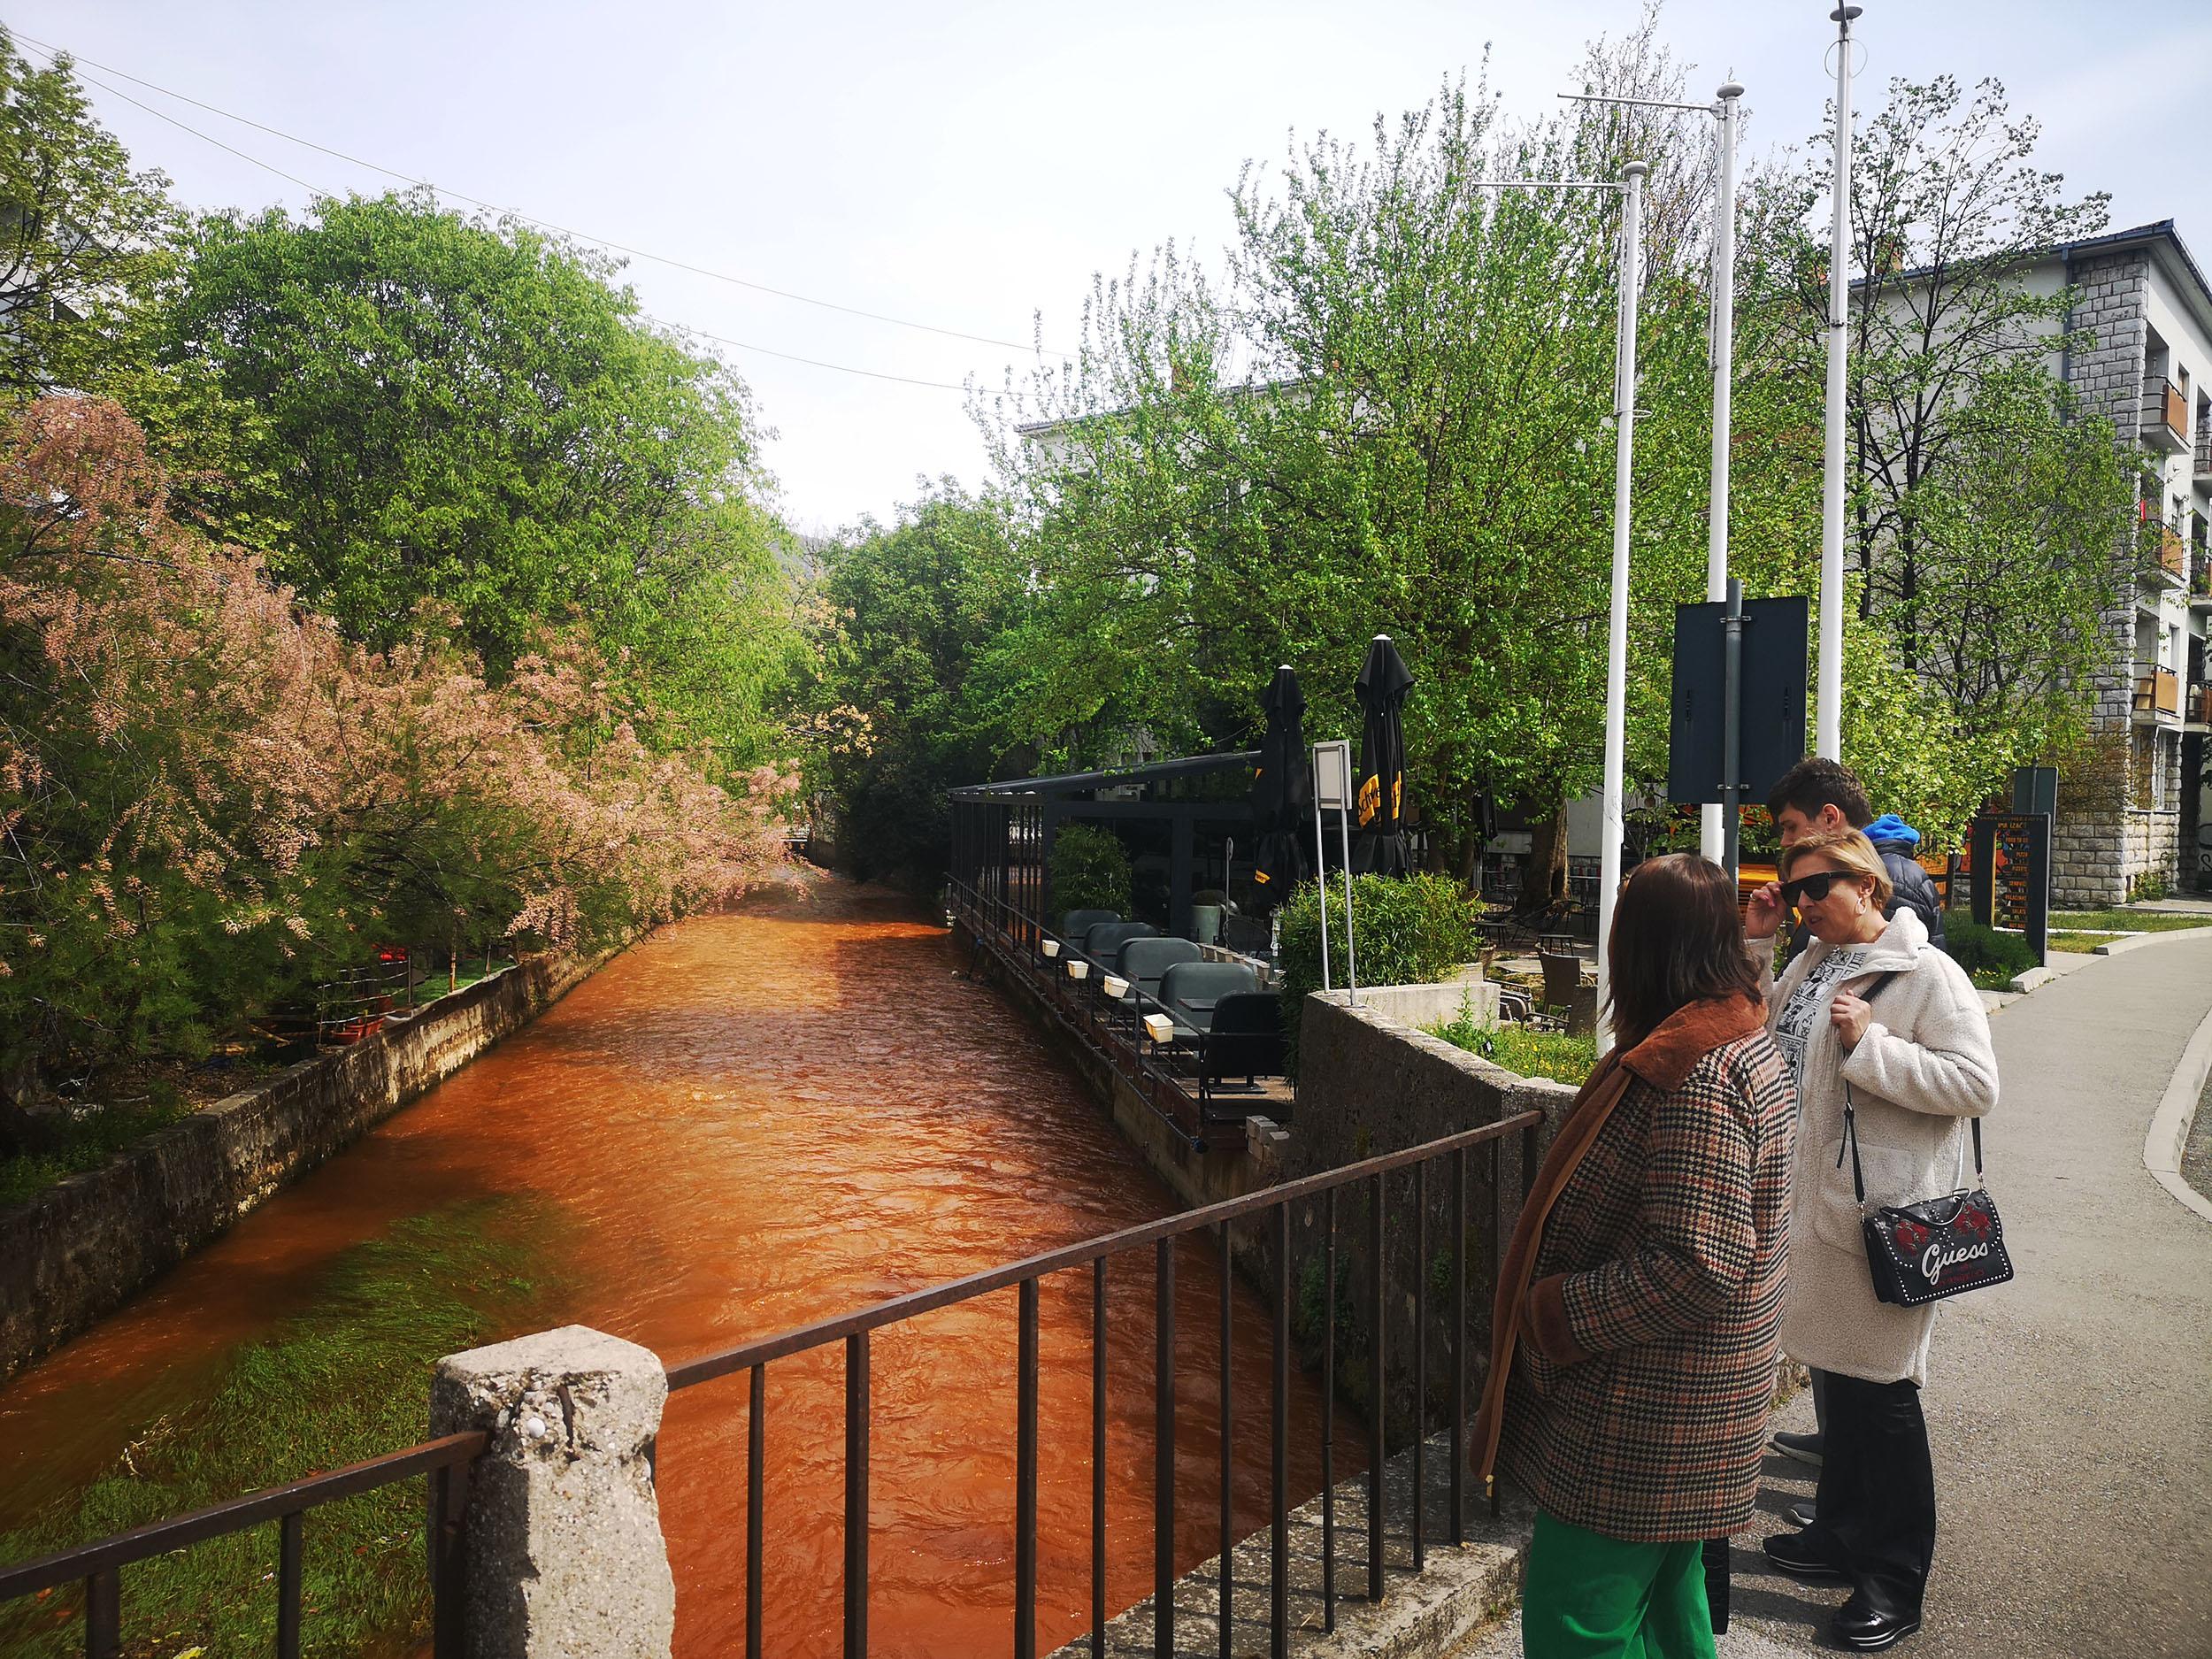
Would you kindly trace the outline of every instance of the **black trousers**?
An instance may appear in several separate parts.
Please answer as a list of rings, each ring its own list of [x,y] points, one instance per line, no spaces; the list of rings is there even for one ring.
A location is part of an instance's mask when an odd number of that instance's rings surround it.
[[[1909,1379],[1875,1384],[1832,1371],[1825,1376],[1826,1419],[1814,1525],[1806,1532],[1847,1574],[1863,1601],[1883,1614],[1916,1617],[1920,1612],[1935,1544],[1937,1520],[1932,1465],[1917,1385]]]

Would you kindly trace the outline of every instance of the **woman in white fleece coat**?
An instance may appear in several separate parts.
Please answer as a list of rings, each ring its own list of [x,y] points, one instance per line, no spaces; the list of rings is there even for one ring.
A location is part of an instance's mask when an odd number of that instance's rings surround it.
[[[1800,1109],[1791,1231],[1790,1294],[1780,1340],[1790,1355],[1829,1374],[1824,1458],[1812,1525],[1765,1540],[1767,1555],[1778,1568],[1802,1579],[1850,1582],[1855,1593],[1834,1619],[1837,1638],[1859,1652],[1884,1649],[1918,1628],[1935,1535],[1933,1476],[1919,1398],[1939,1303],[1907,1309],[1875,1298],[1845,1137],[1845,1085],[1849,1084],[1869,1204],[1898,1204],[1944,1195],[1966,1183],[1969,1119],[1986,1114],[1997,1102],[1998,1075],[1981,998],[1962,968],[1928,943],[1924,925],[1907,908],[1885,923],[1890,883],[1880,856],[1858,831],[1809,835],[1783,851],[1780,883],[1755,897],[1747,918],[1747,943],[1769,964],[1786,901],[1796,903],[1815,940],[1770,988],[1769,1025],[1797,1081]]]

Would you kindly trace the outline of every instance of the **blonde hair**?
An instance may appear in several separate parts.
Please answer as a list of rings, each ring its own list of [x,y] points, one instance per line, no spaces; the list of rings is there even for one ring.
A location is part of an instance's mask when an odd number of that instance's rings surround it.
[[[1777,864],[1782,880],[1791,880],[1795,865],[1805,857],[1817,854],[1843,867],[1848,873],[1870,879],[1874,882],[1873,897],[1877,907],[1886,911],[1893,894],[1893,883],[1879,854],[1860,829],[1815,832],[1782,849]]]

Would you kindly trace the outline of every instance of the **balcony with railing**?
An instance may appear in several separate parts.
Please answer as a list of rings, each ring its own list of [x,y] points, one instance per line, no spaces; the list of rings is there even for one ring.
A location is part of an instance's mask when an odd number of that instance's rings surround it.
[[[2190,687],[2185,703],[2185,725],[2195,730],[2212,730],[2212,684],[2200,682]]]
[[[2177,718],[2181,710],[2181,680],[2173,669],[2154,666],[2148,673],[2139,676],[2134,681],[2133,710],[2138,719]]]
[[[2197,426],[2197,434],[2193,450],[2193,480],[2197,488],[2212,487],[2212,418],[2200,404]]]
[[[2160,379],[2147,386],[2142,405],[2139,434],[2144,441],[2170,452],[2185,451],[2189,447],[2189,411],[2186,397],[2171,381]]]
[[[2149,558],[2143,570],[2145,577],[2162,585],[2186,587],[2191,578],[2189,546],[2178,531],[2163,523],[2154,523],[2145,526],[2152,543]]]

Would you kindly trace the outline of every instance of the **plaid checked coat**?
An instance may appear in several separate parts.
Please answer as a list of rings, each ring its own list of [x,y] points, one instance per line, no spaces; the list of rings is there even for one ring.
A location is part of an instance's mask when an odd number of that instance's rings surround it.
[[[1490,1375],[1475,1443],[1480,1478],[1501,1467],[1555,1517],[1617,1540],[1665,1541],[1721,1538],[1744,1527],[1753,1511],[1786,1295],[1795,1099],[1782,1059],[1764,1029],[1762,1006],[1732,998],[1680,1009],[1634,1049],[1601,1063],[1563,1125],[1538,1176],[1501,1274]]]

